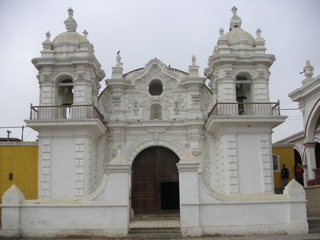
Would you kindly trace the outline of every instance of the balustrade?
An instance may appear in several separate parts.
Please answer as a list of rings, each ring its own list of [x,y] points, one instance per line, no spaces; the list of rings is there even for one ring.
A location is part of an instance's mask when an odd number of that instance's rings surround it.
[[[223,116],[227,115],[231,116],[236,115],[250,115],[261,116],[280,115],[280,106],[279,102],[266,102],[244,103],[246,102],[241,103],[217,102],[212,109],[209,114],[209,116],[214,115],[218,115]]]
[[[32,106],[31,104],[30,111],[30,120],[52,120],[57,119],[55,120],[70,119],[78,119],[97,118],[101,120],[103,120],[103,116],[102,115],[94,105],[84,105],[52,106]]]

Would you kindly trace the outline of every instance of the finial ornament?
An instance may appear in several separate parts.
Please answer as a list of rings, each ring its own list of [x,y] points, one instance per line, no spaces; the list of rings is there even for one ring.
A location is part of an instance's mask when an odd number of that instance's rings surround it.
[[[257,37],[260,38],[261,36],[261,30],[258,28],[256,32]]]
[[[237,9],[235,6],[231,9],[233,13],[233,16],[230,21],[230,32],[233,29],[241,28],[241,24],[242,22],[241,18],[237,15]]]
[[[65,23],[67,31],[70,32],[75,32],[77,28],[77,24],[73,17],[73,9],[71,7],[68,9],[68,13],[69,17],[65,20],[64,24]]]
[[[233,12],[234,16],[237,15],[237,8],[235,6],[230,10]]]
[[[68,10],[69,17],[72,17],[73,15],[73,9],[70,7]]]
[[[196,58],[193,54],[191,61],[192,59],[192,65],[196,65]]]
[[[224,30],[221,26],[221,30],[220,28],[219,32],[221,36],[224,34]]]
[[[83,33],[85,38],[87,38],[88,33],[85,29]]]
[[[50,41],[50,39],[51,35],[49,31],[46,33],[46,39],[47,37],[46,41]]]
[[[312,65],[311,67],[310,61],[308,59],[306,62],[306,65],[303,70],[304,74],[307,78],[311,78],[313,76],[314,72],[313,73],[314,69]]]

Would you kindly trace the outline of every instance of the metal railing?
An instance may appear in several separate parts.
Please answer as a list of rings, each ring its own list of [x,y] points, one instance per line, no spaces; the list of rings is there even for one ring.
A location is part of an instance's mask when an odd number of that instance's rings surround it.
[[[88,119],[97,118],[101,120],[102,121],[103,120],[103,116],[94,105],[71,105],[63,106],[65,105],[59,106],[32,106],[32,104],[31,103],[30,112],[30,120],[49,120],[76,119]]]
[[[263,116],[267,116],[274,115],[272,116],[280,115],[280,103],[278,102],[245,102],[241,103],[237,102],[236,103],[232,102],[216,102],[216,103],[208,115],[209,118],[212,115],[227,115],[231,116],[238,115],[248,115]]]

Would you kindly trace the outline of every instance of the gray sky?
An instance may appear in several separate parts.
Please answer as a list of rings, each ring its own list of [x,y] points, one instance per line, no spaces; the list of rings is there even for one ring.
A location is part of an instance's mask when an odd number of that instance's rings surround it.
[[[142,67],[150,60],[156,57],[166,64],[187,72],[193,53],[196,57],[201,76],[206,67],[208,58],[211,54],[219,36],[221,26],[227,33],[232,15],[231,8],[235,5],[242,20],[242,28],[256,37],[255,32],[259,27],[262,31],[261,35],[266,41],[267,53],[276,55],[276,61],[270,69],[270,101],[280,100],[282,108],[297,108],[297,104],[292,102],[288,97],[289,93],[301,86],[304,75],[300,73],[308,59],[315,70],[315,76],[320,75],[320,49],[319,45],[320,1],[316,0],[209,0],[93,0],[57,0],[53,1],[33,0],[0,0],[0,46],[1,50],[0,65],[1,72],[0,101],[1,116],[0,121],[0,137],[7,137],[7,130],[12,130],[11,137],[21,137],[21,129],[8,129],[12,127],[25,125],[24,120],[29,118],[30,104],[39,105],[39,90],[36,70],[31,62],[32,58],[39,57],[46,31],[50,31],[52,40],[59,34],[66,31],[64,22],[68,15],[67,8],[72,7],[74,11],[74,18],[77,22],[78,26],[77,32],[81,33],[85,30],[89,31],[88,39],[95,47],[95,54],[103,69],[106,73],[106,78],[111,78],[111,69],[115,64],[116,51],[120,50],[124,69],[124,73]],[[277,141],[302,130],[302,116],[300,111],[282,111],[282,115],[288,115],[286,122],[274,129],[273,141]],[[24,132],[25,140],[30,141],[36,139],[36,132],[27,128]],[[102,89],[106,86],[103,79]]]

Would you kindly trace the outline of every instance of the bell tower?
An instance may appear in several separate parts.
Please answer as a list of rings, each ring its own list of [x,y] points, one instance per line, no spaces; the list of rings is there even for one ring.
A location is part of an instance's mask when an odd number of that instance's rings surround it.
[[[283,122],[286,117],[280,116],[279,102],[270,102],[268,83],[270,74],[269,69],[275,59],[274,55],[265,53],[265,41],[261,36],[261,29],[256,31],[256,38],[241,28],[242,20],[237,14],[237,8],[232,8],[233,15],[230,22],[229,30],[226,34],[221,27],[220,36],[212,54],[209,58],[207,67],[204,72],[209,81],[209,85],[213,94],[214,106],[209,115],[205,128],[214,136],[217,153],[216,157],[217,173],[221,178],[216,184],[216,189],[222,193],[262,193],[273,192],[272,155],[272,144],[271,137],[272,129]]]
[[[87,38],[88,33],[84,30],[83,35],[76,32],[77,24],[73,17],[73,11],[70,7],[68,11],[68,18],[64,21],[67,31],[55,37],[52,42],[50,32],[46,32],[46,40],[42,43],[43,49],[39,58],[34,58],[32,62],[39,72],[38,76],[40,91],[39,106],[31,106],[30,120],[26,120],[27,126],[32,128],[39,132],[39,175],[38,198],[59,198],[80,197],[88,195],[96,188],[97,182],[96,172],[97,168],[97,139],[108,131],[102,122],[103,117],[97,109],[97,98],[101,80],[106,76],[94,54],[94,48]]]

